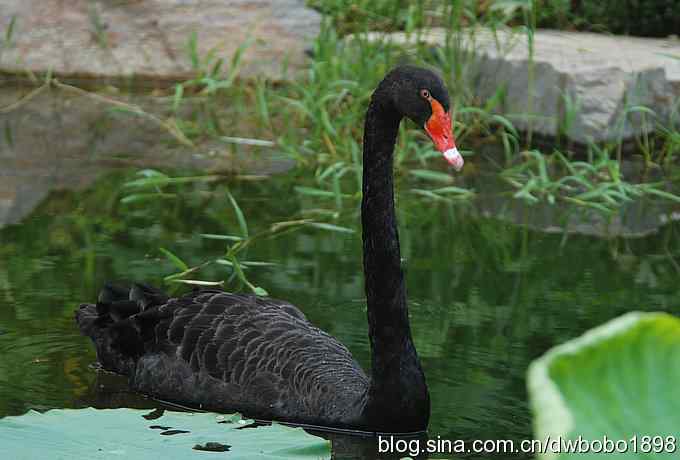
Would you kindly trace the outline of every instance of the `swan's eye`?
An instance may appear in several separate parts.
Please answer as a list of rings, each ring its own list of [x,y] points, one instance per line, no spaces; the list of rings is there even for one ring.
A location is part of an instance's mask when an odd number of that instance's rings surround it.
[[[422,89],[420,92],[421,97],[427,100],[429,100],[431,96],[429,91],[426,89]]]

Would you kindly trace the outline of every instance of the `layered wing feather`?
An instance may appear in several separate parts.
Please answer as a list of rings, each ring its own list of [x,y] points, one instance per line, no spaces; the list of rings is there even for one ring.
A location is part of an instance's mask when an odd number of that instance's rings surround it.
[[[112,360],[133,359],[135,365],[116,369],[130,374],[132,387],[163,398],[210,408],[242,411],[256,417],[312,423],[342,425],[350,423],[365,402],[368,384],[366,375],[345,346],[328,334],[312,325],[298,308],[287,302],[252,295],[234,294],[216,290],[201,290],[176,298],[168,299],[158,296],[152,301],[140,301],[140,312],[123,319],[105,324],[99,334],[110,334],[107,340],[95,341],[102,364],[113,361],[100,355],[115,352],[123,356]]]

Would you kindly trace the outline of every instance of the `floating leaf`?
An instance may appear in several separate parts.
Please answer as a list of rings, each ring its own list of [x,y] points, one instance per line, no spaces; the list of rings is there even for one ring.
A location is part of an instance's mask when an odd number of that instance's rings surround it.
[[[554,439],[590,441],[609,439],[618,444],[620,448],[628,447],[628,452],[615,457],[625,459],[676,458],[680,449],[680,401],[677,390],[680,379],[680,319],[668,314],[631,312],[587,332],[583,336],[556,347],[531,364],[528,376],[528,388],[534,420],[535,438],[539,440]],[[586,454],[566,453],[548,453],[538,457],[549,459],[591,459],[602,458],[602,454],[591,452]],[[637,443],[637,452],[633,451],[633,442]]]
[[[204,459],[213,457],[234,460],[271,459],[313,460],[330,458],[329,442],[309,434],[298,428],[292,428],[276,424],[249,429],[239,429],[249,422],[237,416],[227,416],[210,413],[190,413],[165,411],[161,417],[147,421],[143,416],[149,411],[133,409],[110,409],[100,410],[88,408],[84,409],[57,409],[42,413],[31,411],[23,415],[0,418],[0,442],[4,458],[19,460],[43,459],[98,460],[117,458],[128,460],[141,460],[161,458],[167,460]]]

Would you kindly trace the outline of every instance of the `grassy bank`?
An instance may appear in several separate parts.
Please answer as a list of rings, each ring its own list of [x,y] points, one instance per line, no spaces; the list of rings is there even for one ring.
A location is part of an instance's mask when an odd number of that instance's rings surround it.
[[[295,188],[304,209],[290,219],[290,227],[275,227],[279,231],[315,224],[330,230],[345,231],[336,225],[341,214],[355,212],[360,198],[362,167],[361,142],[364,115],[372,90],[389,69],[402,62],[439,68],[451,93],[455,136],[467,163],[462,175],[452,175],[420,128],[407,121],[402,124],[396,150],[395,170],[399,192],[408,194],[428,205],[452,207],[459,203],[473,203],[477,195],[489,192],[475,188],[473,177],[480,173],[495,175],[506,188],[498,192],[501,200],[517,200],[530,205],[542,203],[573,207],[602,219],[616,219],[631,202],[642,200],[677,204],[677,156],[680,151],[680,132],[660,120],[647,107],[631,107],[626,116],[634,114],[644,118],[652,130],[634,141],[637,150],[624,169],[622,142],[586,146],[578,151],[564,139],[538,144],[531,132],[518,132],[510,119],[497,112],[505,90],[499,87],[493,96],[481,100],[463,69],[476,57],[461,38],[462,31],[482,27],[508,27],[532,40],[537,26],[549,12],[542,2],[459,2],[379,0],[370,1],[316,0],[309,2],[325,13],[321,32],[313,44],[308,68],[289,83],[277,84],[265,80],[247,81],[239,79],[240,61],[249,48],[246,42],[228,63],[211,54],[199,55],[195,35],[188,40],[186,49],[197,75],[164,94],[168,112],[152,116],[126,104],[113,104],[116,111],[150,120],[168,131],[180,143],[194,147],[206,141],[220,140],[228,145],[247,143],[265,151],[282,153],[295,161],[298,176],[307,178]],[[146,206],[150,200],[173,198],[174,189],[180,184],[206,178],[176,178],[148,171],[126,189],[125,205]],[[415,34],[432,26],[443,26],[449,31],[442,47],[416,45],[407,50],[383,40],[368,40],[364,31],[405,31]],[[229,201],[240,222],[241,233],[229,237],[223,265],[237,265],[252,236],[235,199]],[[578,108],[565,103],[567,122]],[[177,260],[179,272],[186,272],[191,267]],[[249,283],[238,271],[234,272],[245,285]]]
[[[531,132],[518,132],[511,121],[497,111],[505,90],[499,87],[493,97],[483,100],[475,93],[473,83],[463,69],[477,58],[460,37],[463,28],[512,26],[516,34],[527,34],[531,43],[536,25],[544,11],[540,5],[533,9],[531,3],[510,2],[480,5],[475,2],[422,2],[317,0],[311,3],[325,13],[322,30],[313,47],[309,69],[290,84],[276,85],[261,81],[254,85],[239,85],[231,74],[225,79],[212,72],[215,63],[208,61],[201,64],[207,82],[178,86],[174,101],[178,106],[187,89],[197,90],[208,98],[215,94],[214,88],[229,87],[219,98],[205,101],[207,105],[237,101],[240,117],[249,118],[259,129],[256,136],[273,142],[302,168],[315,174],[317,187],[303,187],[299,192],[330,199],[336,208],[341,208],[343,201],[356,199],[360,190],[363,117],[372,90],[390,68],[404,62],[438,68],[445,78],[451,93],[455,135],[464,155],[470,160],[481,151],[495,151],[483,168],[500,173],[513,191],[513,197],[532,203],[544,200],[585,207],[602,214],[613,215],[628,202],[643,197],[673,201],[680,201],[671,191],[677,155],[680,151],[680,133],[646,107],[630,106],[623,117],[638,116],[644,118],[649,131],[635,140],[633,160],[641,171],[637,178],[622,175],[623,141],[574,147],[564,137],[556,139],[546,148],[545,142],[537,144]],[[402,126],[396,152],[396,172],[399,177],[415,179],[419,183],[412,186],[425,198],[446,202],[472,198],[475,192],[458,186],[418,126],[406,121]],[[417,44],[407,50],[386,41],[366,38],[365,32],[376,30],[406,30],[415,34],[431,25],[444,25],[449,32],[444,45],[435,49]],[[230,134],[218,127],[219,119],[210,121],[209,108],[191,120],[184,120],[185,132],[190,136]],[[565,103],[565,125],[574,117],[577,106]],[[470,161],[467,170],[476,171],[480,162]],[[351,39],[342,35],[353,32]],[[663,175],[649,173],[663,170]]]
[[[677,203],[680,199],[673,191],[678,177],[677,154],[680,150],[680,132],[660,123],[646,107],[631,108],[655,124],[654,133],[636,139],[637,152],[629,160],[639,171],[624,174],[622,142],[589,145],[577,152],[565,141],[557,139],[548,148],[536,142],[531,133],[517,131],[510,120],[494,110],[503,96],[502,87],[488,100],[480,100],[462,70],[475,54],[460,41],[459,31],[468,26],[514,26],[515,33],[532,35],[540,15],[530,8],[521,8],[521,22],[516,7],[505,11],[460,3],[379,1],[354,2],[330,1],[312,2],[325,13],[322,30],[314,44],[308,70],[288,84],[275,84],[263,80],[249,83],[238,80],[239,52],[224,73],[220,61],[196,55],[191,41],[188,48],[197,69],[198,78],[177,86],[171,100],[178,128],[185,137],[197,143],[209,138],[220,138],[228,142],[261,142],[294,159],[300,176],[308,177],[295,188],[303,208],[282,230],[289,231],[312,223],[328,230],[347,231],[336,224],[345,213],[355,213],[361,191],[363,118],[372,90],[390,68],[404,61],[440,69],[451,92],[455,136],[468,162],[462,176],[452,175],[420,128],[407,121],[402,124],[395,156],[395,170],[399,190],[430,206],[448,206],[473,201],[478,193],[466,178],[480,172],[495,174],[506,187],[500,194],[530,205],[544,203],[577,209],[585,219],[614,219],[636,200]],[[432,25],[444,25],[451,31],[443,47],[434,49],[423,46],[407,51],[386,41],[367,40],[363,32],[374,30],[404,30],[414,32]],[[242,231],[240,235],[211,236],[229,241],[224,264],[239,267],[238,253],[250,244],[250,235]],[[172,179],[160,184],[152,177],[145,188],[166,191],[173,188]],[[181,110],[188,96],[202,100],[190,113]],[[177,260],[178,279],[194,269]],[[231,275],[256,291],[238,268]],[[233,107],[228,118],[218,115],[220,105]],[[240,220],[244,218],[233,198],[230,203]],[[248,125],[247,140],[238,126]],[[343,35],[353,33],[352,41]],[[145,189],[144,179],[137,186]]]

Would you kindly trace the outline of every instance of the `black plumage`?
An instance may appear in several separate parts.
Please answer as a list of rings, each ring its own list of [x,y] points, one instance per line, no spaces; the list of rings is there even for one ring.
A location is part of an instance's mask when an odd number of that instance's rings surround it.
[[[155,288],[137,283],[128,288],[105,287],[96,304],[83,304],[76,313],[77,321],[83,333],[93,338],[100,363],[106,368],[129,376],[131,388],[164,399],[218,410],[241,411],[254,417],[300,423],[388,432],[412,432],[426,429],[430,411],[430,402],[424,375],[411,337],[403,273],[400,266],[399,244],[393,197],[392,155],[400,121],[405,115],[421,125],[432,115],[431,106],[418,95],[424,87],[448,110],[448,96],[441,79],[429,70],[412,67],[399,67],[388,74],[375,91],[368,109],[365,122],[362,214],[364,266],[372,360],[370,379],[342,343],[310,323],[299,309],[287,302],[245,294],[234,294],[216,290],[198,290],[178,298],[171,298]]]

